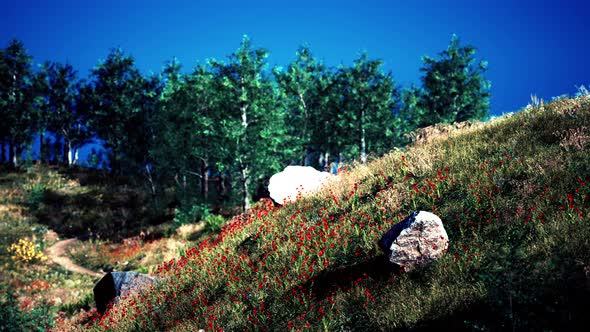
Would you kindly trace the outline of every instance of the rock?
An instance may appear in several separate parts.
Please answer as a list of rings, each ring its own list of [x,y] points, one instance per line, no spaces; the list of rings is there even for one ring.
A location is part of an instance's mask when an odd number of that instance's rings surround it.
[[[390,262],[399,266],[406,271],[412,270],[413,268],[423,266],[441,257],[448,246],[448,236],[440,218],[432,213],[424,211],[415,211],[401,222],[393,226],[381,239],[378,243],[379,247],[388,254]]]
[[[142,288],[156,283],[156,279],[148,275],[135,272],[109,272],[97,283],[93,289],[95,299],[98,313],[104,314],[112,301],[116,303],[120,297],[124,297],[132,293],[139,292]]]
[[[268,188],[271,197],[276,203],[283,204],[286,202],[294,201],[298,198],[309,193],[316,191],[334,175],[327,172],[321,172],[312,167],[304,166],[287,166],[283,171],[275,174],[270,178]]]

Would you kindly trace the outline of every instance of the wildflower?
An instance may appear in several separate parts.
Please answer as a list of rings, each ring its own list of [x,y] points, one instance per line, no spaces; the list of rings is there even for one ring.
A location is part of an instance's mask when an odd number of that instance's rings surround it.
[[[19,241],[13,244],[7,249],[9,253],[13,253],[12,258],[13,260],[28,263],[34,261],[42,261],[48,258],[40,251],[36,249],[35,244],[27,239],[19,239]]]

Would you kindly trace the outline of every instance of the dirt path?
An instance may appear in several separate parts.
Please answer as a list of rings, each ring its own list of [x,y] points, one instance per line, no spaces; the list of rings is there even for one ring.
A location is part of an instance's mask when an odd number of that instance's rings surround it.
[[[73,238],[60,241],[54,244],[54,245],[47,249],[47,255],[50,260],[66,269],[67,270],[75,273],[79,273],[89,275],[93,277],[101,277],[105,274],[90,270],[76,264],[69,258],[65,256],[65,252],[68,247],[78,241],[77,239]]]

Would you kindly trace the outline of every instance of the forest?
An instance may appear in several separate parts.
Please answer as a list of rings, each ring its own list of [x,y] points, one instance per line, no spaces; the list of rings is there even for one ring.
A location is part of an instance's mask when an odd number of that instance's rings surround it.
[[[186,214],[204,204],[222,204],[247,209],[268,177],[289,165],[304,165],[335,172],[339,165],[366,162],[395,148],[403,148],[408,142],[408,132],[434,124],[486,119],[488,115],[491,83],[484,78],[488,63],[475,59],[476,47],[462,44],[454,34],[447,48],[435,58],[423,56],[421,86],[400,87],[393,74],[384,72],[382,60],[370,58],[367,53],[360,54],[352,65],[328,66],[305,45],[297,50],[295,59],[285,67],[268,68],[268,50],[255,47],[246,35],[236,51],[224,60],[209,60],[187,71],[175,58],[168,62],[160,73],[144,76],[137,67],[134,58],[120,49],[113,49],[83,79],[70,64],[49,61],[36,65],[22,42],[13,39],[0,53],[0,162],[9,168],[16,168],[32,160],[33,141],[38,139],[39,151],[36,163],[61,164],[67,167],[83,166],[108,170],[111,175],[132,178],[148,192],[156,203],[164,196],[171,198]],[[104,149],[94,149],[87,160],[80,160],[78,152],[86,145],[98,142]]]

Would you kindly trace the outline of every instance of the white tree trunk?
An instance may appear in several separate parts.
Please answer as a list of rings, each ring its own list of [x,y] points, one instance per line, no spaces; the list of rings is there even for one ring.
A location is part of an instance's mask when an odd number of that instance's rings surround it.
[[[74,152],[72,148],[72,145],[70,141],[67,142],[68,156],[68,165],[71,166],[73,165],[74,156]]]
[[[79,150],[76,148],[74,148],[74,156],[73,163],[77,165],[79,160]]]
[[[17,168],[19,166],[18,161],[18,150],[16,144],[13,144],[12,148],[13,150],[13,158],[12,162],[14,167]]]
[[[360,156],[361,161],[364,165],[367,161],[366,144],[366,132],[364,124],[365,111],[363,109],[361,112],[361,120],[360,118],[361,124],[361,129]]]
[[[239,161],[241,173],[242,191],[243,200],[242,205],[244,211],[247,211],[250,207],[250,202],[248,190],[250,178],[249,175],[249,168],[243,161],[240,155]],[[238,142],[238,146],[243,145],[245,141],[247,133],[246,131],[248,127],[248,118],[247,113],[248,105],[242,102],[240,106],[242,125],[244,131],[243,135]],[[242,96],[246,94],[243,77],[241,80],[241,88]]]
[[[243,166],[241,172],[243,203],[243,210],[246,211],[250,208],[250,201],[248,191],[249,183],[250,179],[249,174],[249,169],[247,166]]]

